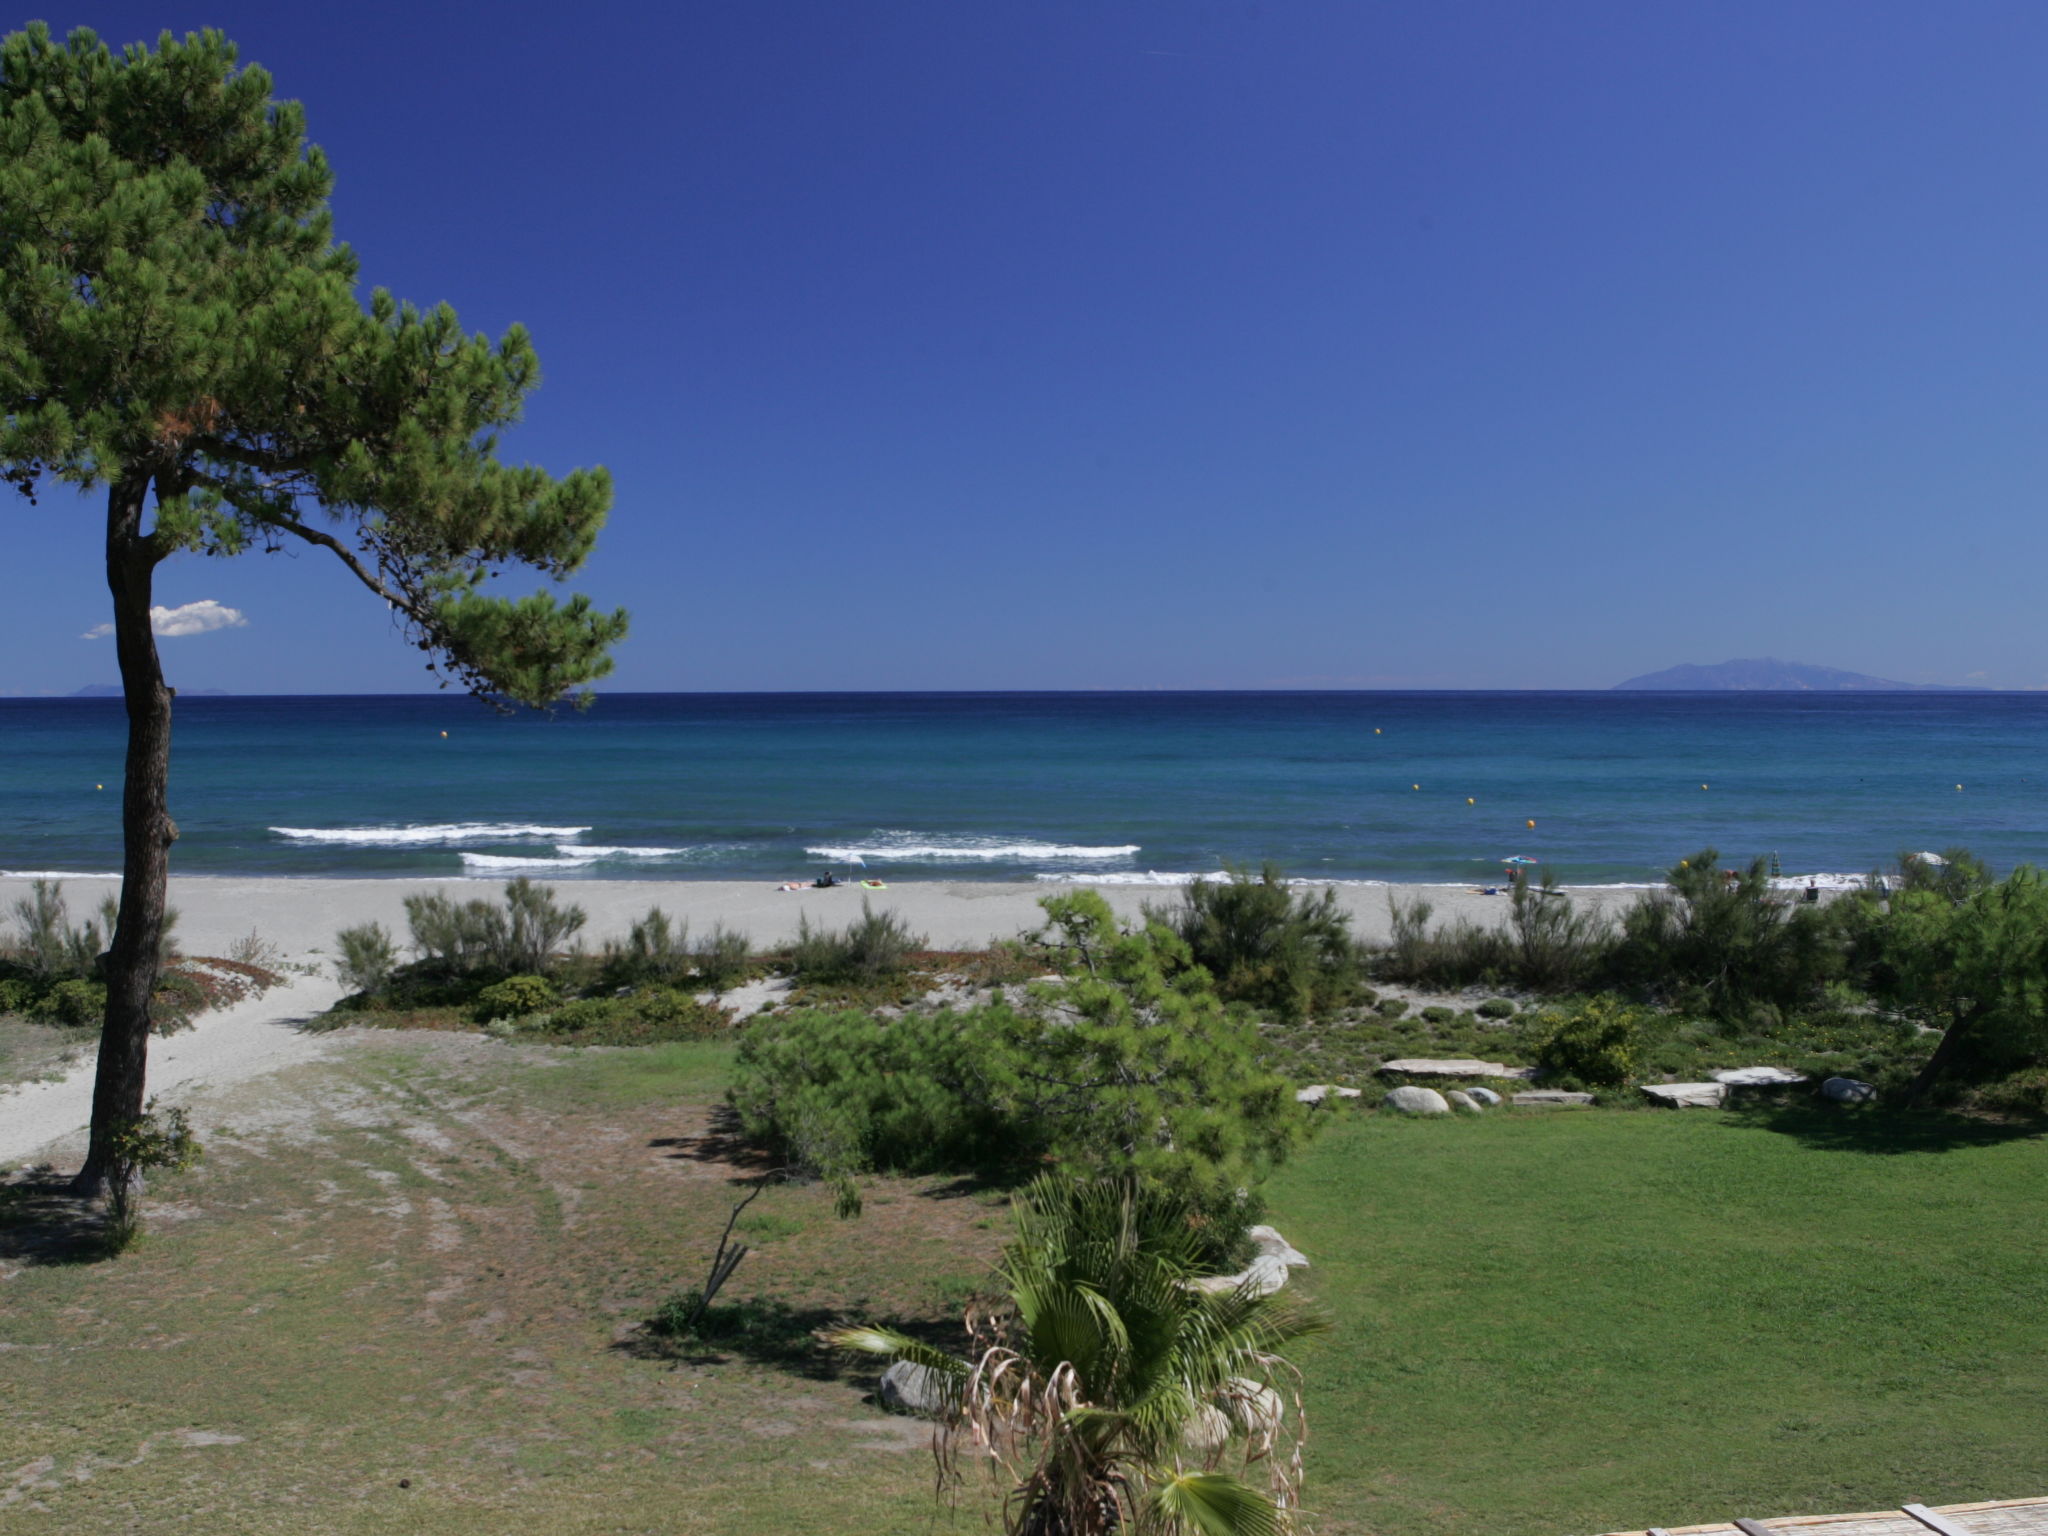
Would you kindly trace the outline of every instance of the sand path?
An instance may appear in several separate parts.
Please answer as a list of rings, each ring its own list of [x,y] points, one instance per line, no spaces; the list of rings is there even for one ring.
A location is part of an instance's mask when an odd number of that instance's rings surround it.
[[[218,1088],[326,1055],[336,1044],[332,1036],[306,1033],[298,1025],[332,1005],[343,991],[330,975],[294,977],[266,994],[200,1017],[192,1029],[152,1041],[148,1072],[148,1093],[176,1103],[200,1090]],[[30,1162],[75,1160],[82,1153],[93,1091],[94,1063],[90,1056],[59,1081],[0,1089],[0,1167]]]

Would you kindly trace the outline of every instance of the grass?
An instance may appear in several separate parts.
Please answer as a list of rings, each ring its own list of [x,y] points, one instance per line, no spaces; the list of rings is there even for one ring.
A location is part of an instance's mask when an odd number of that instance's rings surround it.
[[[1737,1115],[1509,1114],[1446,1123],[1348,1115],[1268,1188],[1276,1221],[1315,1261],[1302,1282],[1337,1315],[1338,1329],[1306,1359],[1311,1504],[1325,1533],[1578,1532],[2029,1495],[2048,1490],[2048,1272],[2038,1260],[2048,1236],[2048,1138],[1980,1122],[1798,1108]]]
[[[935,1520],[924,1429],[864,1402],[873,1379],[812,1345],[819,1326],[886,1319],[941,1340],[986,1279],[1009,1224],[1001,1193],[960,1181],[871,1180],[859,1223],[839,1222],[825,1187],[775,1185],[746,1211],[736,1234],[752,1246],[703,1338],[664,1338],[644,1325],[697,1283],[734,1202],[767,1168],[718,1111],[732,1050],[718,1041],[573,1051],[457,1034],[382,1032],[345,1037],[334,1058],[235,1089],[202,1117],[206,1162],[152,1186],[142,1246],[114,1262],[88,1262],[91,1229],[53,1188],[0,1191],[0,1528],[97,1536],[118,1531],[693,1533],[980,1531],[978,1498]],[[1537,1535],[2048,1492],[2048,1269],[2047,1140],[2025,1124],[1785,1107],[1748,1115],[1589,1112],[1420,1122],[1341,1111],[1267,1190],[1273,1220],[1315,1263],[1296,1280],[1333,1312],[1336,1332],[1304,1353],[1310,1506],[1325,1536]]]
[[[63,1075],[68,1067],[88,1054],[97,1042],[94,1031],[46,1024],[0,1012],[0,1086],[32,1082]]]

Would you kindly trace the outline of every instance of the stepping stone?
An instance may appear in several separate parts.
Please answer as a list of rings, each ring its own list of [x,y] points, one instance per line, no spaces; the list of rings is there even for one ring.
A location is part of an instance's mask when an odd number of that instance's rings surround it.
[[[1394,1088],[1383,1101],[1385,1107],[1406,1114],[1429,1115],[1448,1115],[1451,1108],[1443,1095],[1435,1090],[1411,1085]]]
[[[1526,1079],[1535,1077],[1535,1069],[1473,1059],[1402,1058],[1383,1063],[1377,1070],[1382,1073],[1417,1076],[1466,1078],[1483,1077],[1502,1079]]]
[[[1878,1094],[1874,1085],[1850,1078],[1836,1076],[1826,1079],[1821,1086],[1821,1093],[1831,1101],[1842,1103],[1862,1103],[1874,1101]]]
[[[1712,1072],[1710,1076],[1715,1082],[1734,1087],[1779,1086],[1799,1084],[1809,1081],[1804,1075],[1781,1067],[1771,1066],[1756,1066]]]
[[[1322,1104],[1327,1098],[1350,1099],[1362,1097],[1362,1091],[1355,1088],[1317,1084],[1298,1090],[1295,1096],[1298,1102],[1313,1107]]]
[[[1513,1103],[1518,1106],[1579,1106],[1593,1104],[1594,1097],[1591,1093],[1556,1090],[1539,1090],[1513,1094]]]
[[[1719,1082],[1700,1083],[1650,1084],[1642,1087],[1641,1091],[1655,1102],[1675,1108],[1698,1107],[1716,1108],[1724,1104],[1728,1091],[1727,1085]]]

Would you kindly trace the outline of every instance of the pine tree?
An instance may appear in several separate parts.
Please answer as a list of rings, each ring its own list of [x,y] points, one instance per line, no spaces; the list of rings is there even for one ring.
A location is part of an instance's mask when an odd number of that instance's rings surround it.
[[[539,374],[529,335],[516,325],[497,341],[464,335],[447,305],[423,312],[380,289],[361,302],[354,253],[334,240],[327,205],[333,177],[295,102],[272,100],[270,79],[215,30],[112,51],[83,28],[58,43],[40,22],[0,40],[0,473],[32,501],[44,479],[106,493],[106,566],[129,729],[123,801],[124,866],[83,1189],[101,1186],[110,1136],[140,1115],[173,824],[167,802],[172,706],[151,630],[152,576],[167,557],[318,546],[385,603],[440,676],[498,704],[552,705],[606,673],[626,615],[594,611],[584,597],[487,597],[481,583],[500,566],[521,563],[560,581],[586,560],[609,507],[612,486],[602,467],[562,476],[497,461],[495,430],[516,419]]]

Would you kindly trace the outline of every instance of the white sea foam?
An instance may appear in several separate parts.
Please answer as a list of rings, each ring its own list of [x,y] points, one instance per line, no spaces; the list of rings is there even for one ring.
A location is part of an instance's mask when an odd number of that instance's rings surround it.
[[[572,869],[612,860],[688,860],[716,851],[710,848],[643,846],[612,846],[565,843],[556,845],[554,854],[499,855],[464,851],[459,856],[466,867],[477,870]]]
[[[1221,882],[1230,879],[1227,871],[1200,873],[1189,872],[1127,871],[1067,872],[1040,872],[1035,875],[1037,881],[1099,885],[1154,886],[1182,886],[1200,882]]]
[[[591,829],[587,827],[499,823],[461,823],[400,826],[325,828],[270,827],[270,832],[300,844],[372,847],[444,846],[464,843],[550,841],[572,839]]]
[[[0,878],[36,880],[97,879],[118,880],[123,878],[120,872],[10,870],[0,869]]]
[[[808,846],[806,852],[816,858],[840,862],[863,860],[910,862],[1097,862],[1127,858],[1138,851],[1139,845],[1094,845],[1060,844],[1037,840],[905,832],[882,832],[859,844]]]

